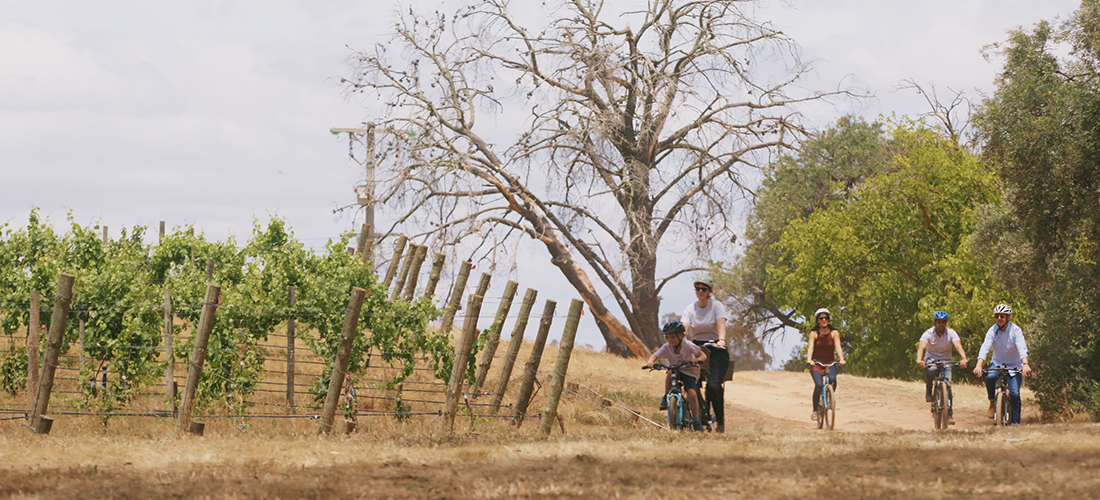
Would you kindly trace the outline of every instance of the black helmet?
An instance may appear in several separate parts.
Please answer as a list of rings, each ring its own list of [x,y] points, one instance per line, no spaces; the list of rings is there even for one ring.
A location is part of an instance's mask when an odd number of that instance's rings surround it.
[[[662,334],[681,334],[685,332],[685,327],[682,322],[677,320],[673,320],[665,324],[662,329]]]

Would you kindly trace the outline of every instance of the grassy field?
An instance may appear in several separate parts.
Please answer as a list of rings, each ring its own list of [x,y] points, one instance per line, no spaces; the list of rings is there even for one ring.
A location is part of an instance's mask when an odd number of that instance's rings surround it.
[[[579,383],[577,393],[562,398],[565,434],[556,426],[548,437],[537,432],[537,420],[517,428],[500,419],[460,417],[453,433],[435,416],[416,417],[404,423],[388,417],[360,417],[358,433],[317,436],[317,421],[305,419],[210,419],[205,437],[178,436],[170,419],[113,417],[106,425],[96,417],[58,417],[50,436],[36,436],[18,420],[0,422],[0,498],[665,498],[698,494],[728,498],[948,498],[980,496],[996,498],[1100,498],[1100,424],[1042,425],[1032,415],[1018,428],[993,429],[984,418],[984,395],[979,387],[959,386],[956,395],[957,428],[944,432],[932,432],[921,384],[841,376],[838,394],[838,431],[817,431],[809,420],[809,375],[772,372],[741,372],[727,389],[729,414],[726,435],[669,432],[630,415],[617,406],[604,406],[595,392],[658,421],[656,404],[662,389],[660,375],[639,370],[641,363],[577,348],[570,369],[570,380]],[[547,374],[557,352],[548,345],[541,373]],[[541,411],[545,391],[540,392],[531,409]],[[1035,406],[1025,400],[1025,416]]]

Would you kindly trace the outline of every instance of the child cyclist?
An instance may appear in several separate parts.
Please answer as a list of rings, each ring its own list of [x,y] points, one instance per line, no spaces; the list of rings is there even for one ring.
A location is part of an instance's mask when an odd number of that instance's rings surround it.
[[[646,366],[651,369],[658,359],[667,359],[668,365],[675,365],[682,361],[691,361],[692,365],[678,369],[680,379],[686,392],[686,396],[692,415],[692,428],[697,431],[703,431],[699,418],[700,412],[698,397],[698,379],[700,375],[700,369],[698,364],[707,360],[706,352],[692,342],[685,342],[685,328],[682,322],[673,320],[663,326],[662,332],[665,336],[667,342],[651,355]],[[667,374],[665,384],[665,391],[666,395],[671,389],[671,374]],[[667,409],[667,400],[662,399],[661,410]]]

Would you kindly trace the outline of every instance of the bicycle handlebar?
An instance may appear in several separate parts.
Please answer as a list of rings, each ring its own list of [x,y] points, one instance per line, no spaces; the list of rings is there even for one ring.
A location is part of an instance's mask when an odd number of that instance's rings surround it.
[[[695,365],[695,362],[691,361],[682,361],[678,363],[670,366],[659,363],[655,363],[652,367],[645,365],[641,368],[643,369],[656,370],[667,369],[669,370],[682,368],[682,367]]]
[[[715,343],[718,341],[709,341],[704,344],[703,343],[703,347],[712,347],[718,349],[726,350],[727,348],[728,347],[719,346]]]
[[[960,362],[956,361],[949,361],[929,360],[925,360],[926,365],[930,365],[953,366],[960,366]]]
[[[1007,372],[1009,376],[1014,376],[1015,374],[1022,373],[1022,369],[1012,368],[1007,367],[1002,365],[1003,366],[992,368],[994,367],[983,369],[982,371],[983,375],[989,374],[991,372]]]
[[[837,360],[826,364],[821,362],[817,360],[813,360],[813,363],[819,366],[826,368],[833,366],[837,364]]]

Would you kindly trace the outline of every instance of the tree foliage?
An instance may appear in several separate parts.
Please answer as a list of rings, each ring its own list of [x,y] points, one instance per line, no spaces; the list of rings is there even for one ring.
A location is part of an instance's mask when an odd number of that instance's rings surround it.
[[[993,279],[989,265],[969,251],[977,242],[969,238],[977,221],[979,207],[999,200],[994,174],[980,165],[978,158],[959,147],[950,137],[914,122],[894,124],[889,132],[897,153],[883,170],[846,190],[835,187],[840,196],[804,219],[794,219],[785,227],[775,249],[782,255],[776,264],[768,268],[767,286],[780,306],[794,310],[803,319],[820,307],[829,307],[841,328],[853,372],[876,376],[914,376],[917,368],[911,359],[920,333],[930,325],[933,311],[947,309],[952,315],[951,323],[972,350],[980,342],[988,321],[990,304],[1006,300],[1006,295]]]
[[[1033,364],[1036,368],[1034,384],[1041,407],[1048,416],[1087,414],[1100,420],[1100,341],[1091,320],[1100,314],[1100,250],[1100,89],[1100,1],[1085,0],[1072,18],[1060,26],[1044,21],[1030,28],[1012,31],[1007,41],[993,48],[1006,59],[994,94],[983,103],[976,121],[987,159],[999,169],[1005,181],[1007,205],[991,211],[979,230],[982,254],[988,256],[1004,284],[1024,295],[1034,315],[1028,332]]]
[[[761,167],[778,147],[791,146],[801,133],[793,107],[822,94],[799,92],[794,84],[805,69],[791,40],[768,24],[752,18],[752,2],[656,0],[632,12],[615,12],[601,1],[580,0],[551,2],[547,24],[530,29],[520,21],[527,16],[506,0],[483,0],[455,15],[423,16],[411,10],[394,27],[394,41],[358,52],[350,89],[384,105],[389,125],[403,131],[388,152],[391,170],[379,176],[389,207],[404,207],[395,222],[423,227],[445,246],[470,238],[493,253],[507,249],[501,243],[523,235],[538,241],[592,310],[612,352],[642,354],[661,343],[658,320],[660,290],[669,279],[697,268],[689,264],[666,271],[658,262],[659,251],[706,253],[722,251],[734,239],[735,215],[729,211],[746,192],[746,173]],[[788,74],[772,75],[767,68],[790,67]],[[523,110],[520,114],[494,114],[503,110]],[[785,64],[768,66],[777,57]]]

